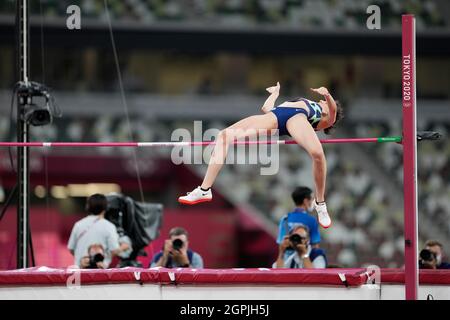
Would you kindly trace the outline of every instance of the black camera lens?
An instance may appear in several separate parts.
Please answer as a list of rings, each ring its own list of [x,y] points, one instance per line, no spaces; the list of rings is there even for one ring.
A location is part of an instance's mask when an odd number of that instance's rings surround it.
[[[427,249],[423,249],[420,253],[420,259],[425,262],[430,262],[435,260],[436,259],[436,255],[431,251]]]
[[[303,239],[300,235],[296,234],[292,234],[289,238],[290,242],[294,245],[296,245],[301,244]]]
[[[173,249],[178,250],[180,250],[183,246],[184,243],[183,242],[181,239],[176,239],[172,241],[172,245]]]
[[[99,253],[98,253],[94,255],[92,259],[94,263],[103,262],[105,257],[104,256],[103,254]]]
[[[40,121],[44,121],[44,120],[48,119],[48,113],[41,110],[40,111],[36,111],[35,115],[36,119],[36,120]]]

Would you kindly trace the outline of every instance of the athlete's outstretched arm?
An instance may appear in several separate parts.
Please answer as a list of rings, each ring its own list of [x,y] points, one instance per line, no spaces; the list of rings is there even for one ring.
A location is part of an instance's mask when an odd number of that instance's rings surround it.
[[[264,104],[261,109],[264,113],[268,113],[270,110],[274,108],[276,100],[278,97],[279,96],[280,84],[278,81],[277,84],[278,85],[267,88],[266,89],[270,94],[270,95],[266,100]]]
[[[333,125],[336,120],[337,106],[335,101],[331,94],[329,93],[328,89],[324,87],[320,87],[315,89],[311,88],[312,91],[322,95],[324,96],[327,102],[329,109],[329,125]]]

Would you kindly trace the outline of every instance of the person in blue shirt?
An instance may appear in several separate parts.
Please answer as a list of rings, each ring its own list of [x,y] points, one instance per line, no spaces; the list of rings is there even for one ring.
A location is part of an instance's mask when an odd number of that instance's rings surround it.
[[[325,252],[319,248],[312,248],[309,242],[308,228],[302,225],[296,225],[290,232],[289,236],[285,236],[282,243],[280,245],[277,260],[272,266],[272,268],[327,268],[327,260]],[[290,250],[288,255],[287,253],[288,247]]]
[[[280,222],[277,240],[278,245],[282,243],[284,238],[297,226],[305,226],[309,233],[310,243],[313,248],[318,248],[321,240],[318,222],[316,218],[307,212],[313,207],[313,198],[311,189],[303,186],[299,186],[292,192],[292,198],[296,206],[294,210],[283,217]]]
[[[163,249],[154,256],[151,261],[150,268],[156,267],[175,268],[189,268],[202,269],[204,266],[202,257],[196,252],[192,251],[189,247],[188,233],[183,227],[173,227],[169,233],[169,239],[165,240]]]

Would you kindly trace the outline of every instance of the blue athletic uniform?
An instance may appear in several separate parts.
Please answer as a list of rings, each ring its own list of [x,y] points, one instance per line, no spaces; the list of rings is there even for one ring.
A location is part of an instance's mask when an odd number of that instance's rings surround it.
[[[277,119],[278,123],[279,135],[290,135],[286,127],[286,124],[289,119],[297,114],[301,113],[305,115],[308,121],[315,130],[318,124],[321,120],[322,110],[321,106],[316,102],[303,98],[299,98],[288,102],[304,101],[308,109],[308,110],[301,108],[287,107],[282,104],[272,109],[271,112],[273,112]]]

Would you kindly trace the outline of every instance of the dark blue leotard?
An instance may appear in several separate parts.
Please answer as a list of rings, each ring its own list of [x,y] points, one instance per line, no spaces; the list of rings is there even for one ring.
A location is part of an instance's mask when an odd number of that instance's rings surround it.
[[[290,135],[286,127],[286,124],[289,119],[297,114],[301,113],[305,115],[308,121],[315,130],[318,124],[321,120],[322,110],[321,106],[316,102],[303,98],[299,98],[291,101],[290,102],[304,101],[308,109],[308,110],[301,108],[288,107],[281,105],[275,107],[271,110],[275,115],[277,119],[278,123],[279,135]]]

